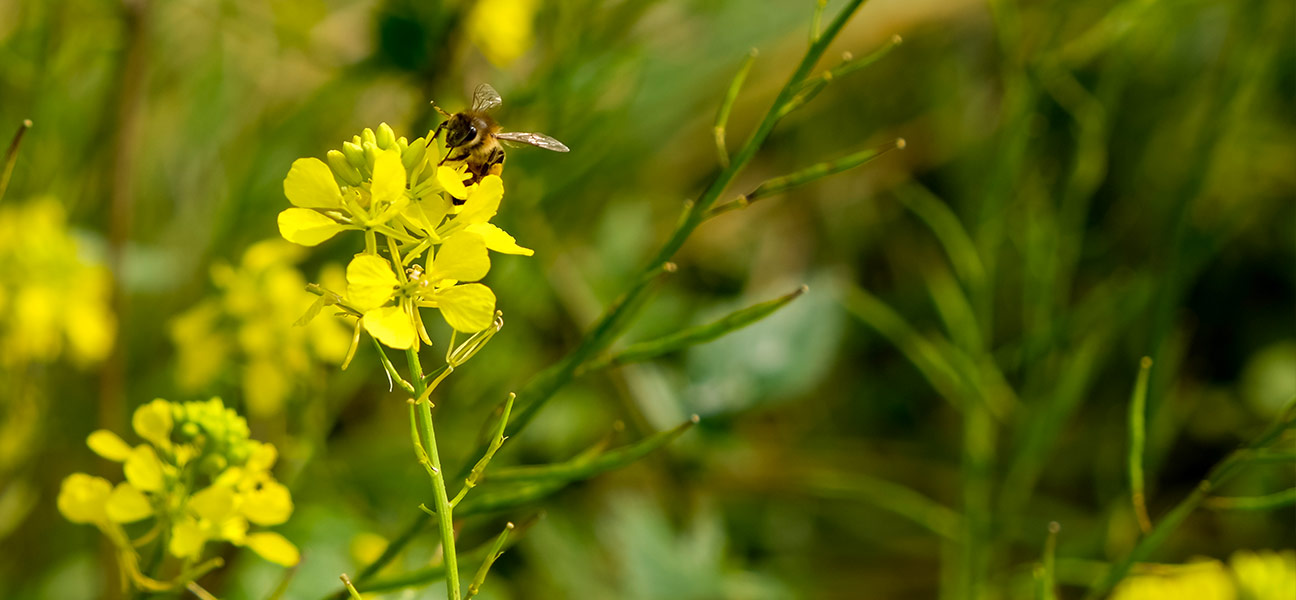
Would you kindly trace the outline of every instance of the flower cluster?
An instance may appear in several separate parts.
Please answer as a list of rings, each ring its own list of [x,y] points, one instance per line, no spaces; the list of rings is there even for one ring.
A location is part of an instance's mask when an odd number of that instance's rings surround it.
[[[1144,572],[1127,578],[1114,590],[1112,600],[1146,600],[1190,598],[1228,600],[1240,599],[1247,600],[1289,599],[1296,597],[1296,551],[1253,551],[1239,550],[1232,555],[1228,565],[1214,560],[1205,560],[1183,565],[1148,565]]]
[[[268,240],[249,246],[238,265],[216,264],[211,275],[218,292],[171,321],[170,334],[178,350],[177,380],[182,390],[192,392],[207,390],[220,378],[235,368],[250,416],[263,417],[280,413],[288,400],[319,362],[338,363],[345,357],[351,337],[348,330],[335,320],[318,320],[300,328],[292,324],[310,305],[310,298],[302,294],[307,279],[293,266],[303,258],[303,249],[279,240]],[[340,265],[328,265],[320,275],[324,285],[345,285]]]
[[[284,182],[285,194],[293,206],[280,213],[278,220],[281,235],[288,241],[307,246],[314,246],[344,231],[362,231],[366,249],[347,265],[345,294],[322,287],[315,290],[321,296],[306,317],[307,321],[325,306],[336,306],[343,315],[358,318],[352,345],[353,353],[361,327],[386,346],[398,349],[417,348],[420,341],[431,344],[420,309],[435,308],[455,331],[474,334],[493,325],[496,295],[480,281],[490,269],[489,251],[530,256],[532,251],[518,245],[512,236],[490,223],[499,208],[505,190],[498,175],[488,175],[475,182],[462,163],[456,167],[442,165],[437,152],[428,152],[429,144],[425,137],[409,142],[383,123],[376,132],[369,129],[327,154],[327,162],[312,158],[295,160]]]
[[[159,399],[139,407],[133,415],[132,426],[144,443],[132,446],[109,430],[96,430],[87,438],[87,445],[103,458],[122,463],[125,481],[114,485],[105,479],[77,472],[64,479],[56,505],[69,521],[95,525],[115,544],[123,573],[139,588],[153,590],[176,589],[221,563],[218,558],[200,564],[207,542],[224,541],[249,548],[267,560],[290,567],[300,560],[297,548],[281,535],[270,532],[249,533],[250,526],[274,526],[285,522],[294,508],[289,491],[269,473],[277,458],[275,446],[250,439],[246,421],[217,398],[204,402],[174,403]],[[146,576],[140,569],[136,548],[155,542],[181,563],[178,574],[168,582]],[[132,540],[124,525],[151,519],[151,527],[141,536]]]
[[[111,350],[117,324],[110,308],[110,277],[106,268],[88,262],[83,254],[85,248],[69,234],[64,208],[53,198],[44,198],[22,205],[6,204],[0,207],[0,279],[0,349],[0,366],[13,367],[31,363],[48,363],[67,355],[80,365],[102,361]]]

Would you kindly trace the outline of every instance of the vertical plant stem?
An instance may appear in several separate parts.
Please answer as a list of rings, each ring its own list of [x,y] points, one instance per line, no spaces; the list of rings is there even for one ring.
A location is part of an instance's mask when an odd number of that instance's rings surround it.
[[[1152,532],[1152,525],[1147,511],[1144,484],[1143,461],[1145,442],[1145,427],[1146,403],[1149,373],[1152,363],[1151,357],[1143,357],[1140,363],[1140,368],[1131,398],[1129,410],[1129,445],[1128,466],[1132,505],[1141,531],[1145,534]]]
[[[985,596],[985,587],[988,579],[992,548],[991,528],[992,492],[991,473],[995,441],[995,427],[993,419],[984,403],[970,402],[965,406],[964,423],[963,493],[964,520],[966,528],[961,571],[963,592],[962,597],[968,600],[978,600]]]
[[[32,128],[32,121],[26,118],[19,126],[5,155],[3,165],[0,169],[0,200],[4,197],[17,156],[17,152],[22,139],[27,129]]]
[[[433,485],[437,519],[443,548],[443,555],[446,568],[447,594],[448,600],[459,600],[461,596],[454,537],[452,509],[450,505],[443,474],[432,419],[430,402],[425,399],[417,402],[415,408],[416,422],[421,434],[423,448],[430,462],[430,474]],[[412,348],[407,350],[410,372],[410,379],[417,397],[422,397],[426,391],[421,365],[416,351]]]

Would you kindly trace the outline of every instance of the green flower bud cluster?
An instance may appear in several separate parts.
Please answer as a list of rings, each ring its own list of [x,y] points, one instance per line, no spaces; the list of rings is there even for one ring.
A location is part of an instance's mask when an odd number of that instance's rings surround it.
[[[426,155],[428,144],[425,137],[418,138],[411,142],[404,137],[397,137],[389,125],[381,123],[376,131],[367,127],[359,135],[353,136],[351,141],[343,143],[342,150],[330,150],[327,154],[327,164],[337,180],[348,186],[355,187],[372,177],[375,161],[381,151],[394,150],[399,153],[403,165],[407,171],[411,171],[422,162]]]
[[[200,454],[197,458],[199,470],[207,475],[216,475],[229,466],[241,466],[245,464],[253,451],[260,444],[250,439],[250,432],[246,419],[231,409],[224,406],[220,398],[213,398],[207,401],[197,401],[181,403],[172,403],[173,418],[175,423],[174,434],[179,442],[192,445]]]

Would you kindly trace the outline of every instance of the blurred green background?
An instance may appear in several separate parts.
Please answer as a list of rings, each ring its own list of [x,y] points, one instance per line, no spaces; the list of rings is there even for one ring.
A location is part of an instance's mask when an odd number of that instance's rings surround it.
[[[1296,392],[1296,13],[1291,2],[1097,0],[1066,2],[873,0],[852,19],[825,57],[824,68],[880,48],[898,33],[905,42],[876,64],[838,80],[784,121],[722,200],[772,177],[904,136],[907,149],[705,223],[675,257],[680,269],[661,285],[626,340],[646,340],[809,285],[809,292],[766,320],[716,341],[659,360],[590,374],[565,387],[497,459],[511,464],[563,460],[611,433],[620,444],[701,414],[702,425],[636,465],[569,488],[535,508],[468,521],[460,536],[470,548],[508,520],[544,513],[493,569],[482,598],[1028,598],[1050,521],[1060,522],[1057,576],[1069,598],[1131,549],[1139,537],[1126,479],[1127,407],[1141,356],[1152,356],[1145,463],[1149,509],[1154,523],[1231,450],[1264,427]],[[156,397],[179,401],[217,396],[245,411],[247,358],[232,343],[200,381],[185,383],[175,318],[228,290],[213,275],[258,241],[275,238],[284,176],[295,157],[318,156],[381,121],[413,140],[440,122],[428,101],[458,111],[479,82],[493,83],[505,100],[497,116],[507,129],[550,133],[573,151],[511,150],[499,224],[537,252],[533,258],[497,256],[489,278],[507,326],[437,393],[444,462],[469,462],[487,411],[570,348],[668,236],[683,207],[718,171],[711,126],[730,79],[751,47],[760,51],[728,125],[731,149],[747,137],[804,51],[815,1],[448,1],[0,0],[0,134],[31,118],[0,208],[51,197],[63,206],[81,259],[112,268],[116,342],[97,359],[7,357],[0,373],[0,596],[16,598],[113,597],[113,565],[95,528],[65,522],[53,505],[61,479],[75,470],[121,478],[84,446],[85,435],[102,426],[127,435],[130,410]],[[292,486],[296,512],[282,529],[306,557],[286,597],[320,598],[407,524],[430,491],[409,446],[404,397],[392,393],[367,341],[347,372],[316,354],[284,377],[282,398],[250,419],[254,436],[281,447],[280,479]],[[1165,563],[1296,545],[1296,512],[1289,506],[1262,512],[1197,510],[1150,558]],[[232,563],[202,581],[221,598],[264,598],[282,571],[250,554],[226,554]],[[1283,463],[1249,468],[1222,493],[1250,497],[1293,488],[1296,470]],[[305,282],[359,249],[337,240],[299,256]],[[393,565],[394,572],[428,563],[437,545],[427,532]],[[1003,412],[972,417],[963,386]],[[44,276],[13,272],[3,278],[19,288]],[[85,298],[75,278],[61,303]],[[440,582],[418,594],[389,597],[440,597]],[[20,326],[10,306],[5,331]]]

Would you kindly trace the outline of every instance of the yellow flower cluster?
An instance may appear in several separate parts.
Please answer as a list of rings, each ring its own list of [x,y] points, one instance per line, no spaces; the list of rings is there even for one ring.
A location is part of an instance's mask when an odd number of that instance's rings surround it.
[[[300,561],[297,548],[280,534],[269,532],[248,533],[251,525],[272,526],[286,522],[293,509],[290,492],[269,473],[277,458],[275,446],[250,439],[246,421],[215,398],[206,402],[174,403],[159,399],[137,408],[132,419],[133,430],[146,442],[132,446],[109,430],[97,430],[87,438],[87,445],[100,456],[122,464],[125,480],[113,486],[107,479],[74,472],[63,481],[57,503],[59,511],[71,522],[93,524],[115,544],[125,578],[144,590],[175,590],[221,563],[218,558],[199,564],[208,541],[226,541],[251,549],[265,559],[289,567]],[[165,582],[142,573],[136,548],[152,543],[162,544],[168,553],[183,562],[178,574]],[[124,525],[151,519],[149,531],[135,540],[128,535]]]
[[[1289,600],[1296,597],[1296,551],[1289,550],[1280,552],[1266,551],[1255,552],[1243,550],[1233,553],[1227,567],[1219,561],[1206,560],[1183,565],[1148,565],[1142,573],[1128,577],[1119,585],[1111,596],[1112,600],[1176,600],[1187,598],[1206,600]]]
[[[479,0],[473,6],[466,20],[466,28],[470,39],[491,63],[502,68],[507,67],[523,55],[534,43],[534,19],[539,7],[537,0]]]
[[[182,390],[189,392],[208,390],[219,378],[236,368],[249,414],[257,418],[278,414],[318,362],[338,363],[345,357],[351,337],[349,331],[336,320],[321,320],[299,327],[292,324],[311,304],[310,298],[302,293],[307,281],[294,265],[303,258],[304,250],[280,240],[266,240],[248,248],[238,265],[218,264],[212,268],[212,279],[218,292],[174,319],[170,325],[170,334],[178,350],[177,380]],[[325,285],[344,285],[342,267],[330,264],[320,275]]]
[[[110,277],[106,268],[88,262],[83,254],[84,248],[69,234],[64,208],[53,198],[43,198],[22,205],[8,204],[0,206],[0,280],[0,366],[13,367],[31,363],[53,362],[65,354],[80,365],[102,361],[111,350],[116,330],[116,322],[110,308]]]
[[[365,235],[366,251],[356,256],[346,268],[346,294],[323,290],[307,319],[325,306],[336,306],[345,314],[358,319],[352,345],[353,352],[361,328],[387,346],[398,349],[418,348],[419,340],[431,344],[419,309],[435,308],[456,332],[476,333],[493,325],[496,295],[480,281],[490,269],[489,251],[530,256],[532,251],[518,245],[512,236],[490,223],[502,201],[504,187],[501,178],[491,174],[474,183],[462,164],[454,168],[440,164],[437,152],[428,152],[425,137],[409,142],[382,123],[377,132],[368,129],[328,155],[328,163],[314,158],[296,160],[284,181],[284,191],[293,206],[280,213],[278,220],[281,235],[288,241],[307,246],[314,246],[344,231],[360,231]]]

